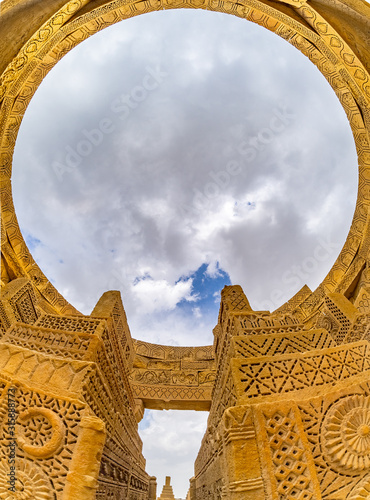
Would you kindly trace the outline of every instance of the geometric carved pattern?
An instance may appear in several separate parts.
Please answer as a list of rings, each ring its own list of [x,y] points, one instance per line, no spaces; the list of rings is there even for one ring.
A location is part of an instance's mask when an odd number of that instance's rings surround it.
[[[186,400],[195,401],[203,401],[209,402],[212,388],[186,387],[168,387],[156,385],[157,386],[137,385],[133,385],[133,391],[136,398],[149,399],[157,399],[167,401]]]
[[[351,321],[343,313],[335,303],[329,297],[325,297],[325,315],[320,317],[316,325],[317,328],[324,328],[328,331],[338,344],[343,343],[345,337],[349,330],[351,326]]]
[[[69,465],[78,436],[79,424],[85,406],[81,403],[54,398],[24,389],[18,388],[16,396],[16,411],[20,415],[33,409],[33,415],[26,419],[17,418],[16,436],[23,436],[17,449],[17,457],[19,461],[20,471],[19,480],[24,477],[30,489],[32,485],[37,489],[29,491],[38,491],[41,496],[26,496],[21,498],[57,498],[61,498]],[[12,439],[8,432],[7,412],[1,415],[0,426],[2,438],[1,439],[0,460],[4,461],[8,459],[7,445]],[[42,460],[40,459],[45,448],[53,439],[53,435],[64,440],[58,446],[50,449],[50,453],[45,454]],[[59,435],[57,427],[53,427],[59,418],[63,422],[69,432]],[[45,476],[54,487],[47,489],[53,496],[42,496],[46,495],[44,486]],[[47,414],[55,414],[55,419],[45,418],[45,410],[48,410]],[[3,401],[7,398],[3,395]]]
[[[274,473],[277,483],[277,489],[280,500],[315,500],[313,487],[307,462],[306,453],[297,429],[294,414],[292,410],[286,415],[279,410],[270,418],[266,420],[266,429],[273,462]]]
[[[359,315],[353,323],[351,327],[344,340],[344,343],[355,342],[359,340],[370,340],[370,315]]]
[[[241,329],[240,326],[237,334],[241,336],[242,335],[250,336],[251,335],[273,335],[287,333],[287,334],[292,333],[296,333],[301,332],[303,328],[303,324],[288,325],[284,325],[280,324],[276,326],[267,326],[255,328],[256,327],[245,327],[246,322],[242,320],[240,322]]]
[[[251,357],[248,363],[238,360],[234,360],[235,366],[240,368],[240,390],[248,397],[254,397],[264,395],[296,391],[314,386],[319,386],[345,380],[350,377],[370,370],[370,345],[365,341],[351,344],[328,349],[323,352],[315,351],[297,355],[293,357],[286,357],[276,360],[267,358],[265,362],[261,359],[255,360]]]
[[[269,336],[263,335],[258,335],[247,337],[237,337],[233,339],[235,352],[235,356],[249,357],[256,356],[271,356],[289,353],[302,352],[315,349],[320,349],[334,347],[336,344],[332,337],[324,330],[318,331],[314,329],[309,331],[302,331],[296,334],[289,334]]]
[[[128,326],[126,317],[121,300],[118,300],[114,307],[113,306],[112,315],[114,330],[114,341],[118,341],[119,345],[123,352],[123,356],[126,361],[131,365],[134,354],[134,351],[131,338],[130,332]]]
[[[27,427],[22,440],[32,443],[32,446],[40,447],[44,447],[46,443],[50,441],[53,436],[53,427],[50,420],[45,417],[41,412],[29,419],[27,423]]]
[[[38,317],[35,307],[34,307],[32,299],[28,291],[24,291],[19,297],[13,299],[12,302],[14,302],[16,307],[15,312],[17,319],[25,323],[31,324],[35,323]]]
[[[68,332],[68,333],[46,329],[40,327],[21,324],[17,323],[3,336],[3,341],[15,345],[60,357],[65,357],[82,360],[88,357],[87,353],[91,339],[90,335]]]
[[[283,328],[284,332],[287,329],[292,328],[292,331],[297,331],[297,327],[301,328],[302,326],[297,319],[291,316],[285,315],[271,315],[268,313],[264,313],[263,315],[255,314],[249,314],[245,316],[239,316],[238,319],[240,322],[240,328],[248,330],[269,329],[276,329]]]
[[[91,318],[81,317],[65,317],[49,315],[44,315],[38,320],[37,325],[38,326],[45,328],[68,331],[74,332],[89,333],[95,333],[97,328],[101,324],[101,320]]]
[[[9,303],[13,311],[16,320],[28,324],[34,324],[37,320],[39,316],[38,308],[36,306],[36,296],[33,287],[30,282],[23,278],[22,279],[18,279],[11,282],[4,288],[5,290],[3,296]],[[5,313],[4,307],[1,311]]]
[[[134,340],[134,345],[136,354],[153,359],[173,361],[178,360],[185,360],[189,362],[200,362],[214,359],[214,352],[212,346],[190,347],[164,346],[136,340]]]
[[[304,285],[290,300],[274,311],[275,313],[284,314],[288,314],[297,309],[302,302],[309,297],[312,293],[310,289],[307,285]]]
[[[233,378],[230,371],[226,381],[222,387],[216,386],[215,387],[212,397],[212,403],[210,415],[209,420],[212,425],[216,426],[220,421],[226,409],[234,407],[237,404],[238,400],[235,386]]]
[[[4,306],[0,300],[0,334],[4,334],[6,331],[11,325],[11,324],[7,316]]]
[[[51,384],[60,391],[65,391],[76,392],[81,390],[81,386],[88,378],[90,373],[93,369],[93,363],[82,361],[56,358],[8,344],[4,343],[0,343],[0,369],[5,376],[13,377],[17,380],[33,386],[42,387],[46,384]]]
[[[235,286],[230,294],[229,293],[227,304],[230,310],[234,312],[237,311],[251,310],[250,305],[242,289]]]

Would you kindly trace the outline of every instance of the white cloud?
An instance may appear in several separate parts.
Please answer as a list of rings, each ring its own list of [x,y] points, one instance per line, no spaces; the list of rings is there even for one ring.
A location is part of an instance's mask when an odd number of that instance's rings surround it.
[[[200,307],[196,307],[192,309],[194,316],[199,319],[202,318],[202,313]]]
[[[180,281],[173,285],[164,280],[154,280],[151,278],[143,278],[132,285],[132,291],[139,304],[140,310],[145,311],[146,314],[162,311],[172,311],[180,301],[184,300],[185,301],[193,302],[198,299],[192,293],[192,279]]]
[[[212,261],[214,262],[209,263],[206,270],[205,274],[211,278],[216,278],[222,275],[221,274],[217,261]]]
[[[202,316],[198,318],[196,314],[192,314],[193,308],[187,313],[180,309],[176,308],[170,311],[157,312],[150,314],[146,314],[145,310],[142,310],[142,314],[133,316],[130,321],[130,329],[133,336],[149,342],[177,346],[196,346],[209,345],[213,343],[213,335],[212,331],[215,325],[215,319],[213,311],[207,313],[201,310]]]

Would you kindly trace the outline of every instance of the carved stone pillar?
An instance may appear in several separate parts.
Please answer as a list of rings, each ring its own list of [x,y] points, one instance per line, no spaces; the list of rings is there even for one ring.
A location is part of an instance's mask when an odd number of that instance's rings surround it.
[[[95,417],[84,417],[81,421],[79,425],[82,430],[79,436],[70,466],[70,470],[67,476],[66,486],[63,495],[62,500],[94,500],[96,497],[96,493],[102,453],[104,447],[106,434],[104,422]]]
[[[226,410],[223,416],[223,469],[225,477],[225,481],[223,489],[223,497],[232,500],[260,500],[264,496],[264,491],[259,460],[259,454],[257,444],[257,438],[251,408],[243,406],[238,406]]]
[[[157,478],[153,476],[149,478],[149,499],[147,500],[156,500],[157,498]]]

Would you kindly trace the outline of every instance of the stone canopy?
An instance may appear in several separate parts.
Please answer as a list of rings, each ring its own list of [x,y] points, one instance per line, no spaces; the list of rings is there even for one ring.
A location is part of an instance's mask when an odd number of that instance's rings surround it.
[[[370,498],[370,276],[369,265],[370,145],[370,5],[361,0],[4,0],[0,5],[0,180],[1,224],[0,361],[1,416],[0,497],[28,500],[85,500],[102,499],[156,500],[156,479],[147,475],[138,428],[144,409],[196,409],[209,411],[208,425],[195,464],[188,496],[191,500],[358,500]],[[43,78],[71,48],[105,27],[138,14],[169,8],[199,8],[232,14],[256,23],[284,38],[312,61],[330,83],[347,114],[357,148],[359,167],[358,197],[351,230],[337,260],[320,286],[314,292],[305,286],[277,311],[253,311],[241,286],[223,288],[219,313],[212,346],[173,348],[132,339],[119,291],[106,291],[90,315],[83,315],[52,286],[32,257],[19,228],[12,197],[11,176],[13,152],[22,117]],[[159,498],[174,498],[169,481]]]

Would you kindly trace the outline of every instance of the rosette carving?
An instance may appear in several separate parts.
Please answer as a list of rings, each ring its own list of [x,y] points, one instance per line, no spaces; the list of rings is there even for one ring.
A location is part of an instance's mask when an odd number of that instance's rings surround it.
[[[370,467],[370,398],[362,395],[353,395],[340,400],[331,407],[324,420],[322,431],[323,447],[325,451],[325,455],[331,467],[346,473],[358,473]]]
[[[16,473],[15,474],[15,483],[14,487],[15,491],[11,491],[9,488],[9,465],[5,459],[0,462],[0,498],[4,500],[51,500],[54,498],[53,489],[48,479],[38,467],[30,463],[22,461],[16,461],[15,466]]]
[[[348,500],[368,500],[370,497],[370,480],[369,476],[366,476],[363,480],[358,483],[355,488],[351,491],[348,497]]]

